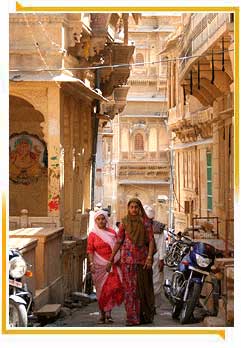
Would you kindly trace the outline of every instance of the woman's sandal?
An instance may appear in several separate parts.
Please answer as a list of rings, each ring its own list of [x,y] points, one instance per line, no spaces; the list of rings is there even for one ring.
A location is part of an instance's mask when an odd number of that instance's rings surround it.
[[[137,326],[141,324],[139,323],[134,323],[127,321],[125,325],[126,326]]]
[[[107,323],[114,323],[114,319],[113,321],[112,317],[107,317],[106,320]]]
[[[105,318],[102,317],[102,319],[101,317],[97,323],[98,324],[105,324]]]

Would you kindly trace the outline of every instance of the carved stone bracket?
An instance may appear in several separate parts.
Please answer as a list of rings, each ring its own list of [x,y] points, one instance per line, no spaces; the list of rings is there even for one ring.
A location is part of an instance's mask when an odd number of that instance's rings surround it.
[[[191,142],[196,141],[200,138],[206,139],[212,137],[212,122],[208,122],[196,124],[192,125],[191,123],[184,120],[185,121],[181,121],[176,124],[171,126],[171,131],[174,132],[181,142]]]
[[[113,98],[110,98],[108,103],[102,104],[101,105],[101,112],[104,116],[105,114],[108,115],[112,120],[114,117],[118,112],[116,109],[116,104]]]

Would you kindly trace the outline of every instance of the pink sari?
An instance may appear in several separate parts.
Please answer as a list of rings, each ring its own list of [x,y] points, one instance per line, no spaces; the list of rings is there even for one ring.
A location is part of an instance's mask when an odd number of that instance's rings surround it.
[[[94,229],[91,232],[89,236],[89,240],[88,243],[92,244],[88,246],[88,253],[93,253],[93,260],[95,268],[95,271],[92,275],[96,290],[97,299],[99,303],[101,309],[107,311],[111,310],[114,305],[120,305],[123,300],[122,277],[121,269],[117,263],[120,259],[120,251],[115,256],[112,268],[109,274],[106,270],[106,267],[109,259],[117,238],[116,232],[109,228],[104,229],[99,229],[95,223]],[[103,253],[103,245],[108,253]],[[97,212],[100,213],[97,216],[101,214],[101,212]],[[100,249],[97,247],[100,246]]]
[[[94,251],[94,256],[95,272],[93,275],[93,280],[95,284],[96,290],[97,299],[100,298],[103,286],[105,283],[110,274],[113,270],[113,266],[109,274],[106,270],[106,267],[108,262],[109,261],[104,258],[96,251]],[[91,232],[96,235],[111,247],[111,250],[113,250],[114,245],[116,241],[116,234],[113,233],[109,231],[109,229],[105,230],[101,230],[95,227],[95,230]],[[120,252],[118,251],[114,259],[114,264],[116,264],[120,259]],[[117,271],[121,281],[122,283],[122,276],[121,271],[119,266],[115,266],[117,267]]]

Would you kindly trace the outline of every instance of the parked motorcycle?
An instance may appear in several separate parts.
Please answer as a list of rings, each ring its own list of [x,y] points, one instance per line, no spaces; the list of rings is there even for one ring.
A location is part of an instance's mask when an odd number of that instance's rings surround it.
[[[181,324],[185,324],[190,322],[193,316],[194,309],[200,302],[201,293],[206,277],[210,274],[212,265],[214,264],[215,258],[215,248],[207,243],[197,242],[193,242],[189,252],[180,262],[177,269],[172,276],[171,282],[167,279],[165,280],[164,289],[165,294],[172,304],[172,318],[175,319],[179,318]],[[213,291],[217,292],[216,284],[213,283]]]
[[[176,235],[173,231],[169,231],[168,233],[171,238],[171,242],[169,243],[169,247],[166,253],[164,260],[165,264],[169,267],[176,267],[184,256],[188,253],[191,245],[192,241],[189,237],[185,236],[180,232]]]
[[[28,327],[28,315],[32,312],[33,302],[33,298],[32,294],[28,289],[26,283],[23,283],[23,277],[32,277],[32,272],[27,269],[27,264],[19,250],[15,249],[10,249],[9,252],[9,323],[10,327]]]

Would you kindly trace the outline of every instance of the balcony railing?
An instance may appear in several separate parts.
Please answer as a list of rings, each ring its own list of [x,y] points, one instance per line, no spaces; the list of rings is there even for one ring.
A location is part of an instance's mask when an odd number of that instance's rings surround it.
[[[170,169],[169,166],[166,152],[161,152],[161,155],[165,154],[164,155],[165,161],[163,161],[162,165],[158,165],[161,163],[159,162],[154,163],[151,165],[140,165],[135,167],[133,166],[123,165],[119,165],[118,167],[117,174],[118,178],[125,178],[125,177],[130,179],[133,178],[150,178],[148,177],[155,178],[160,179],[160,178],[168,180],[169,178]]]
[[[169,125],[174,124],[179,120],[182,118],[180,117],[178,117],[177,111],[175,106],[174,108],[170,109],[169,108],[168,117],[168,123]]]
[[[166,163],[168,160],[166,152],[164,150],[160,149],[160,151],[156,151],[150,152],[152,151],[134,152],[121,152],[120,156],[122,161],[129,161],[135,163],[133,162],[144,161],[150,163],[157,163],[166,164]],[[126,173],[122,175],[128,175],[128,172],[126,172]],[[165,148],[167,147],[165,144]]]
[[[212,121],[213,117],[213,108],[210,108],[209,106],[209,108],[197,111],[198,112],[190,113],[191,122],[193,125],[198,124],[203,124]]]
[[[197,26],[196,28],[193,28],[192,49],[192,53],[195,54],[195,53],[202,45],[207,43],[214,35],[220,28],[223,25],[230,22],[230,13],[213,13],[205,16]]]
[[[189,31],[187,31],[186,36],[186,42],[185,47],[188,47],[181,52],[181,56],[188,56],[195,55],[200,48],[204,45],[208,45],[212,41],[213,37],[218,30],[226,23],[232,22],[231,15],[230,13],[211,13],[207,14],[200,13],[196,14],[193,14],[191,18],[191,23]],[[186,65],[189,60],[187,59],[183,59],[180,64],[180,71],[183,71]]]

